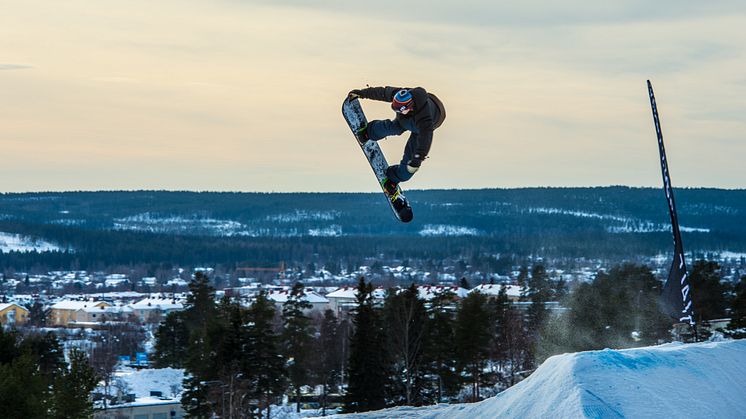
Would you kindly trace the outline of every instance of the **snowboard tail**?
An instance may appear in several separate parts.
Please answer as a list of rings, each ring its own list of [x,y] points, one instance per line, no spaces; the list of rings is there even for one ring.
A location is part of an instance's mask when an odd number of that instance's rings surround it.
[[[401,221],[407,223],[413,219],[413,214],[411,206],[398,185],[394,193],[388,192],[383,186],[386,179],[386,171],[388,164],[377,142],[362,139],[359,134],[360,129],[367,125],[367,120],[358,99],[349,100],[347,99],[343,102],[342,111],[343,115],[356,140],[367,159],[396,218]]]

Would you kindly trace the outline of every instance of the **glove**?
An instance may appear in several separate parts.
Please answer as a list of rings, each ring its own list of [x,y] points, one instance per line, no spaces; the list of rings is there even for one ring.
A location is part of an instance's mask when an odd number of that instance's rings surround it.
[[[413,174],[417,172],[421,166],[423,159],[420,154],[415,154],[412,159],[409,160],[407,164],[407,171],[411,174]]]
[[[362,98],[362,92],[360,89],[356,89],[351,91],[348,93],[348,100],[350,101],[354,99]]]

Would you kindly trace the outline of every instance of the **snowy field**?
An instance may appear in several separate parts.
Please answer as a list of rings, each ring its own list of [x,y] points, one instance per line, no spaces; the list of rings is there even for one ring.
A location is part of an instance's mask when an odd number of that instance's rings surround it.
[[[149,397],[151,391],[160,391],[166,397],[180,397],[182,390],[182,384],[184,377],[184,370],[171,368],[153,369],[145,369],[139,370],[128,368],[124,368],[114,373],[114,379],[119,381],[119,385],[125,387],[123,393],[134,393],[138,398]],[[114,390],[112,394],[116,394]]]
[[[444,405],[422,408],[400,407],[362,414],[333,416],[337,418],[365,418],[378,419],[405,418],[430,419],[527,418],[746,418],[746,340],[731,341],[685,344],[675,343],[658,346],[623,350],[606,350],[564,354],[549,358],[527,379],[492,398],[474,404]]]
[[[10,233],[0,232],[0,252],[8,252],[12,251],[23,252],[32,252],[36,251],[40,252],[49,251],[62,251],[63,249],[49,242],[41,240],[34,240],[28,237]]]

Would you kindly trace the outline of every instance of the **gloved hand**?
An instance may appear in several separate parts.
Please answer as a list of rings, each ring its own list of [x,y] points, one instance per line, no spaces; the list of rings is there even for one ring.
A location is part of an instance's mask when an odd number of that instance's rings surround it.
[[[412,159],[409,160],[407,164],[407,171],[412,174],[416,173],[419,169],[422,163],[423,159],[422,155],[416,154],[415,154]]]
[[[350,101],[354,99],[361,98],[362,96],[362,91],[359,89],[354,89],[348,93],[348,100]]]

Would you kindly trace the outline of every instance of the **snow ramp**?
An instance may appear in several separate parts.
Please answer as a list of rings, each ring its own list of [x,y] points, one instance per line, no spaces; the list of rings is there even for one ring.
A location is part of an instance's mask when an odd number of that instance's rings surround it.
[[[468,419],[493,418],[746,418],[746,340],[727,341],[690,344],[675,343],[658,346],[619,350],[605,350],[563,354],[549,358],[528,378],[494,397],[477,403],[453,405],[440,405],[422,408],[402,407],[361,414],[334,416],[348,418],[367,418]]]

